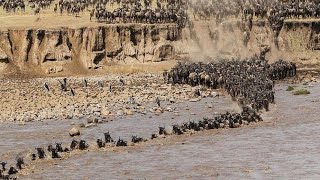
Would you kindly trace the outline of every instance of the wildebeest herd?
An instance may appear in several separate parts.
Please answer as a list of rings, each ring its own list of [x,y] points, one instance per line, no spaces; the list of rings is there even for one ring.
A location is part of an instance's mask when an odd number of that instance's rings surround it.
[[[199,19],[205,19],[214,18],[221,19],[231,17],[237,17],[240,15],[250,14],[258,18],[264,18],[271,14],[277,13],[280,17],[291,18],[307,18],[312,17],[316,18],[320,16],[320,5],[318,0],[296,1],[298,0],[250,0],[249,1],[243,0],[228,0],[220,1],[214,0],[210,1],[202,0],[198,0],[194,1],[187,1],[191,8],[192,6],[192,11],[194,18]]]
[[[214,116],[209,118],[206,117],[198,121],[191,121],[180,124],[174,124],[168,128],[159,126],[158,133],[152,134],[150,140],[161,137],[171,135],[180,135],[197,131],[224,128],[235,128],[255,122],[263,121],[259,112],[264,109],[267,111],[269,110],[269,103],[275,103],[273,87],[276,80],[281,80],[288,77],[292,77],[296,75],[296,64],[279,60],[270,65],[263,55],[256,55],[254,57],[242,60],[237,59],[229,60],[222,60],[218,62],[200,63],[179,63],[169,71],[165,71],[163,75],[166,83],[179,84],[189,84],[192,86],[199,87],[195,93],[196,96],[201,96],[201,87],[216,89],[223,89],[231,96],[234,101],[237,101],[241,109],[241,113],[228,112],[220,114],[214,114]],[[36,147],[34,152],[27,157],[32,161],[40,160],[48,158],[57,159],[61,158],[66,154],[76,150],[86,150],[91,146],[99,148],[103,148],[129,146],[138,143],[144,142],[149,140],[136,136],[132,136],[130,143],[119,137],[117,141],[111,137],[110,132],[104,133],[104,138],[98,138],[95,145],[90,145],[83,139],[79,140],[73,139],[69,147],[63,147],[61,143],[51,144],[46,147]],[[16,159],[16,166],[11,165],[10,168],[6,168],[6,162],[1,162],[0,177],[3,179],[8,179],[18,173],[25,165],[24,156],[19,155]],[[67,79],[60,81],[62,90],[66,88],[67,84]],[[161,106],[160,99],[156,98],[157,106]],[[49,91],[49,86],[44,85]],[[84,85],[88,83],[84,79]]]
[[[54,4],[54,12],[61,15],[65,12],[69,14],[77,16],[85,11],[90,11],[90,22],[95,18],[97,22],[112,23],[147,23],[151,24],[158,23],[176,23],[180,27],[185,26],[187,18],[187,5],[184,1],[178,0],[157,0],[156,4],[156,8],[153,8],[151,0],[116,0],[118,1],[110,0],[60,0]],[[22,0],[0,0],[0,4],[6,12],[15,12],[19,10],[25,12],[26,4],[30,6],[30,8],[34,10],[34,14],[39,14],[42,9],[48,9],[55,2],[52,0],[30,0],[26,2]],[[109,6],[113,7],[116,3],[118,8],[110,10]]]
[[[112,12],[107,10],[105,4],[100,4],[96,5],[95,9],[92,11],[90,20],[94,14],[98,22],[115,23],[113,22],[136,23],[176,23],[180,27],[186,26],[185,25],[187,18],[186,4],[181,1],[174,0],[170,0],[166,3],[162,3],[159,1],[157,1],[157,6],[154,10],[151,6],[151,1],[144,1],[144,7],[140,1],[126,1],[126,3],[122,3],[120,7],[112,11]]]
[[[221,1],[213,0],[198,0],[194,1],[188,0],[156,0],[156,5],[153,9],[153,0],[64,0],[55,1],[51,0],[31,0],[27,1],[21,0],[0,0],[0,4],[6,12],[15,12],[19,10],[24,11],[28,4],[35,14],[39,14],[42,9],[48,9],[52,4],[54,7],[54,12],[62,14],[65,12],[77,16],[85,11],[90,11],[90,21],[94,18],[99,22],[112,23],[172,23],[176,23],[180,26],[185,26],[188,21],[188,10],[193,15],[194,19],[198,19],[207,20],[214,17],[218,23],[233,17],[238,18],[240,15],[242,20],[252,19],[253,17],[260,18],[267,18],[275,31],[282,21],[287,18],[307,18],[314,17],[316,18],[320,16],[320,5],[317,0],[301,1],[291,0],[287,1],[269,0],[252,0],[248,1],[242,0],[225,0]],[[106,7],[112,7],[112,9]]]
[[[247,125],[251,122],[257,122],[262,120],[260,116],[256,113],[248,108],[244,108],[242,113],[232,113],[226,112],[226,113],[217,115],[213,118],[204,118],[203,120],[196,122],[194,121],[186,122],[180,125],[176,124],[172,125],[171,128],[159,127],[158,134],[152,134],[150,139],[160,138],[171,135],[180,135],[193,132],[213,129],[226,128],[237,128],[243,125]],[[36,147],[35,152],[31,154],[29,158],[33,161],[39,160],[40,161],[47,158],[58,159],[62,158],[66,154],[72,151],[77,150],[83,151],[88,149],[89,145],[84,139],[78,140],[73,139],[68,147],[63,147],[61,143],[55,143],[55,145],[49,144],[47,148],[41,147]],[[121,147],[133,145],[139,143],[149,141],[137,136],[132,136],[130,143],[119,137],[117,141],[114,141],[109,132],[104,133],[104,138],[98,138],[96,142],[96,147],[100,149],[101,148]],[[24,156],[20,155],[16,158],[16,165],[11,165],[8,170],[6,161],[1,162],[2,167],[0,169],[0,179],[16,179],[15,175],[27,165],[24,160]]]
[[[168,83],[177,84],[189,84],[193,86],[197,86],[201,85],[212,89],[222,88],[230,94],[233,99],[237,101],[241,108],[248,105],[257,112],[263,108],[268,111],[269,107],[269,103],[274,103],[274,93],[273,88],[274,84],[274,80],[280,80],[288,77],[292,77],[296,75],[296,65],[293,63],[280,60],[272,64],[268,64],[268,61],[261,55],[243,60],[222,60],[218,63],[213,62],[205,63],[200,62],[198,63],[180,63],[168,72],[164,72],[164,77]]]
[[[253,18],[265,20],[269,23],[270,28],[272,29],[274,38],[274,42],[277,48],[279,47],[277,38],[284,23],[284,19],[290,19],[294,18],[298,19],[303,18],[320,18],[320,4],[318,0],[296,1],[298,0],[248,0],[228,0],[220,1],[214,0],[210,1],[202,0],[197,0],[195,1],[189,1],[190,8],[192,12],[194,19],[207,20],[215,18],[217,24],[219,24],[225,20],[232,18],[240,18],[243,25],[244,39],[248,40],[252,25]]]

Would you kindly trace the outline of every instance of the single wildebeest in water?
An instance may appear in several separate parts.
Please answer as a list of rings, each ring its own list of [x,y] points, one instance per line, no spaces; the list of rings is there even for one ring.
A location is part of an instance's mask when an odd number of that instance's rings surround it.
[[[16,158],[17,162],[16,164],[17,168],[21,170],[22,169],[22,165],[26,164],[24,162],[24,160],[22,156],[19,156]]]
[[[163,127],[159,127],[159,135],[164,135],[165,134],[164,131],[165,133],[165,128]]]
[[[61,156],[56,148],[53,148],[51,152],[52,153],[52,157],[53,159],[57,158],[61,158]]]
[[[7,162],[3,162],[5,161],[1,162],[2,170],[5,171],[6,169]]]
[[[89,146],[86,142],[85,140],[80,140],[79,144],[79,148],[80,150],[84,150],[88,148]]]
[[[76,140],[72,140],[70,147],[71,150],[78,149],[79,147],[79,142]]]
[[[62,144],[60,143],[56,143],[56,151],[59,152],[64,152],[63,147],[62,149]]]
[[[31,155],[31,160],[34,161],[35,161],[37,156],[35,155],[37,154],[33,153]]]
[[[53,148],[53,145],[51,144],[49,144],[47,148],[48,152],[51,152]]]
[[[105,139],[105,143],[110,143],[114,142],[112,138],[111,137],[110,133],[108,132],[106,133],[104,133]]]
[[[16,168],[12,167],[11,166],[8,172],[9,175],[12,175],[18,173],[18,170]]]
[[[143,138],[136,136],[132,136],[131,142],[132,140],[133,143],[137,143],[145,141]]]
[[[118,142],[117,140],[116,146],[127,146],[127,141],[125,141],[119,137]]]
[[[97,144],[99,148],[105,147],[105,141],[104,143],[102,139],[97,139]]]
[[[41,159],[45,158],[46,154],[45,153],[44,148],[40,147],[38,147],[36,148],[39,159]]]

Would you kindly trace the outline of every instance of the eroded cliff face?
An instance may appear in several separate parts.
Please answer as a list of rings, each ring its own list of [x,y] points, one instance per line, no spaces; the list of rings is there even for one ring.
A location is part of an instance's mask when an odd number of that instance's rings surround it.
[[[226,21],[217,27],[214,21],[196,21],[188,27],[181,29],[172,24],[162,25],[143,25],[139,24],[107,25],[89,27],[46,29],[12,29],[0,31],[0,73],[5,71],[6,66],[12,65],[16,69],[24,71],[35,71],[39,70],[40,74],[52,74],[64,71],[70,72],[72,68],[79,71],[91,69],[99,69],[111,64],[126,64],[162,61],[180,59],[185,56],[190,57],[195,60],[202,60],[206,57],[249,57],[267,47],[271,49],[267,58],[272,61],[281,58],[293,61],[297,63],[299,67],[305,67],[320,68],[320,22],[286,22],[279,35],[276,40],[267,21],[255,21],[249,35],[248,44],[244,43],[244,32],[240,21]],[[277,41],[279,46],[275,47],[275,41]]]
[[[258,53],[262,50],[271,49],[267,55],[268,60],[272,62],[279,59],[296,62],[299,68],[309,70],[320,70],[320,21],[286,21],[277,38],[275,36],[267,20],[258,20],[254,22],[248,37],[249,37],[247,45],[244,43],[245,35],[242,26],[241,21],[237,20],[232,21],[226,21],[217,27],[214,21],[208,21],[204,22],[198,21],[193,22],[193,26],[189,29],[187,28],[182,30],[182,38],[175,44],[180,44],[174,48],[176,48],[176,52],[190,56],[195,60],[202,60],[208,57],[215,57],[228,58],[239,57],[243,58],[251,56]],[[189,46],[182,46],[186,44]]]
[[[90,69],[100,68],[109,63],[141,63],[150,61],[155,62],[174,59],[175,51],[173,43],[179,39],[179,29],[174,25],[169,24],[167,25],[109,25],[90,27],[74,28],[40,29],[10,29],[6,31],[0,31],[0,62],[2,65],[9,64],[23,70],[29,67],[36,67],[46,73],[56,73],[64,70],[64,67],[71,63],[79,65],[83,68]]]

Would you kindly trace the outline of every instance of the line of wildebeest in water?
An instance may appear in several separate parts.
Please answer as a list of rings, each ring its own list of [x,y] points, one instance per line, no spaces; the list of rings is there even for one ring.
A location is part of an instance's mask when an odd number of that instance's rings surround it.
[[[262,118],[256,113],[248,108],[244,108],[243,113],[231,113],[227,112],[223,114],[217,115],[213,118],[205,118],[202,120],[197,122],[195,121],[190,121],[179,125],[177,124],[172,125],[170,128],[160,127],[158,133],[151,135],[151,140],[156,138],[163,137],[171,135],[184,135],[182,134],[198,131],[223,128],[237,128],[243,125],[247,125],[252,122],[262,121]],[[45,159],[49,156],[53,159],[59,159],[63,157],[63,154],[69,153],[75,150],[86,150],[89,148],[89,144],[85,140],[81,139],[80,141],[73,139],[69,147],[63,147],[61,143],[55,143],[55,145],[49,144],[46,149],[43,147],[36,147],[35,152],[31,154],[31,160],[34,161],[38,159],[41,160]],[[118,141],[114,141],[109,132],[106,133],[104,133],[104,139],[100,138],[97,139],[96,144],[97,148],[116,147],[123,147],[133,145],[139,143],[149,141],[141,137],[136,136],[132,136],[130,143],[119,137]],[[19,155],[16,159],[16,166],[10,166],[7,170],[7,161],[1,161],[0,175],[0,179],[15,179],[18,177],[12,177],[25,167],[25,163],[23,155]]]
[[[253,122],[257,122],[262,121],[260,114],[261,109],[269,110],[269,103],[274,103],[274,93],[273,88],[276,80],[281,80],[290,77],[296,76],[296,64],[282,60],[279,60],[271,64],[262,56],[255,56],[244,60],[221,60],[218,62],[200,63],[179,63],[169,71],[165,71],[163,74],[166,83],[179,84],[188,84],[192,86],[197,86],[215,89],[222,88],[231,96],[234,101],[237,101],[242,110],[240,113],[230,113],[228,112],[216,115],[212,118],[205,118],[199,121],[191,121],[180,124],[173,124],[170,128],[160,127],[158,133],[151,135],[151,139],[174,134],[181,135],[189,132],[223,128],[237,128],[243,125],[247,125]],[[85,150],[89,148],[89,144],[84,139],[78,140],[73,139],[70,146],[63,148],[61,143],[56,143],[55,146],[49,145],[45,151],[45,147],[37,147],[36,152],[31,154],[31,160],[44,159],[49,156],[54,159],[62,157],[63,153],[69,153],[74,150]],[[148,140],[137,136],[132,136],[131,144],[119,137],[118,141],[114,141],[109,132],[104,133],[104,139],[98,138],[95,145],[99,148],[127,146],[146,141]],[[16,166],[10,166],[9,170],[6,167],[7,162],[1,162],[0,179],[8,179],[22,169],[25,164],[23,156],[19,155],[16,159]],[[200,96],[201,94],[200,87],[195,93]],[[160,107],[160,101],[157,97],[156,102]],[[61,82],[62,89],[63,88],[64,82]]]

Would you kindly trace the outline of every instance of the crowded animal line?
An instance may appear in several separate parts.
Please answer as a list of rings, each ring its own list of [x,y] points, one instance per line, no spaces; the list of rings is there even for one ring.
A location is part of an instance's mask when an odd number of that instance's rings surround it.
[[[158,179],[214,179],[218,177],[224,179],[273,178],[286,179],[283,174],[296,178],[307,178],[320,168],[314,154],[320,148],[316,138],[318,97],[320,86],[316,84],[319,77],[320,57],[320,0],[0,0],[0,93],[0,129],[2,138],[0,142],[0,179],[99,179],[104,176],[113,179]],[[260,155],[257,160],[254,155]]]
[[[36,151],[27,157],[34,161],[38,159],[45,159],[48,155],[53,159],[60,159],[72,151],[77,149],[81,151],[86,150],[91,146],[95,146],[101,148],[128,146],[147,141],[151,141],[153,139],[170,135],[181,135],[199,131],[223,128],[237,128],[255,122],[263,121],[260,115],[263,108],[267,111],[269,110],[269,103],[275,103],[273,87],[276,80],[281,80],[287,78],[296,76],[296,67],[294,63],[289,63],[282,60],[277,61],[271,64],[261,55],[243,60],[222,60],[218,63],[212,62],[206,64],[202,63],[179,63],[168,72],[166,70],[163,74],[163,77],[167,83],[178,84],[189,84],[192,86],[202,86],[215,89],[221,88],[228,92],[234,101],[235,99],[241,108],[241,113],[232,113],[228,112],[214,115],[214,118],[203,118],[203,120],[193,121],[186,122],[182,124],[174,124],[169,128],[159,127],[158,134],[152,134],[150,139],[144,139],[136,135],[133,135],[130,143],[120,137],[115,142],[109,132],[104,133],[104,139],[98,138],[95,145],[90,145],[83,139],[78,140],[73,139],[70,146],[63,148],[61,143],[57,143],[48,145],[46,152],[44,147],[36,147]],[[25,165],[23,156],[19,155],[16,159],[16,166],[10,166],[9,170],[6,169],[6,163],[4,160],[2,163],[1,177],[4,179],[15,178],[17,174]],[[67,86],[67,78],[60,81],[61,91],[68,91]],[[156,98],[155,102],[159,107],[161,106],[160,99]],[[88,87],[87,80],[83,80],[83,86]],[[201,96],[200,90],[195,91],[196,95]],[[48,84],[45,84],[45,88],[49,91]]]

